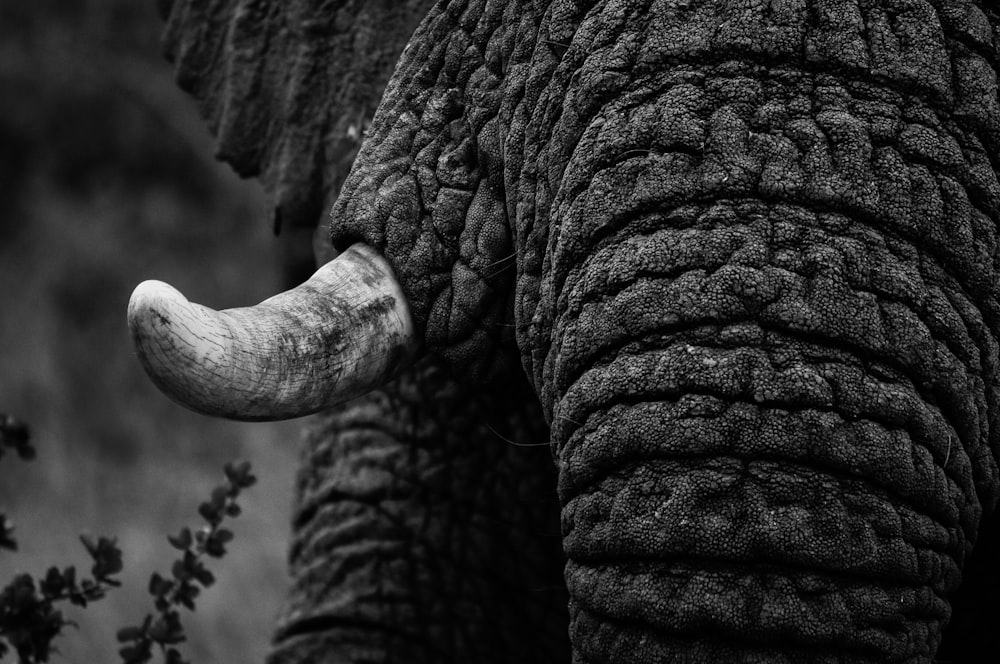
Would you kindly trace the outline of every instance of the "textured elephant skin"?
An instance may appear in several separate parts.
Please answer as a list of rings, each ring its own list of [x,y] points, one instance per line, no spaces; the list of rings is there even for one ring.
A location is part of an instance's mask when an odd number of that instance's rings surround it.
[[[441,368],[426,361],[391,385],[320,418],[309,431],[299,478],[291,568],[294,581],[290,602],[280,622],[272,663],[329,662],[561,661],[568,649],[566,603],[555,479],[544,421],[524,379],[506,381],[504,391],[474,390],[459,385]]]
[[[385,255],[402,281],[427,357],[401,380],[328,416],[312,431],[303,464],[292,561],[294,588],[272,660],[279,662],[465,661],[684,662],[981,662],[983,648],[996,654],[1000,564],[993,513],[998,497],[998,251],[1000,128],[996,78],[1000,15],[975,0],[626,0],[590,3],[471,0],[407,8],[409,20],[428,12],[405,47],[344,185],[330,167],[332,113],[347,112],[327,53],[362,11],[347,3],[227,1],[200,15],[179,0],[169,7],[173,52],[183,81],[202,99],[227,155],[243,173],[263,173],[278,210],[310,210],[332,203],[331,239],[341,249],[362,240]]]

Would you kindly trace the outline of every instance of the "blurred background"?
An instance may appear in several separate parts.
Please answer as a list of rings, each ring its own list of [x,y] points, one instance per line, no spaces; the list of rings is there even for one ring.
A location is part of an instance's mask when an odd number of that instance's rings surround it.
[[[153,607],[145,589],[151,572],[168,569],[174,553],[164,538],[186,525],[201,526],[196,507],[222,478],[221,465],[229,459],[250,460],[260,481],[241,499],[245,513],[231,524],[237,535],[226,558],[210,564],[218,583],[199,598],[197,613],[183,615],[189,639],[182,649],[195,664],[262,661],[286,584],[285,560],[300,423],[244,424],[207,419],[176,406],[155,390],[133,355],[125,324],[126,303],[134,285],[151,277],[170,282],[195,301],[218,308],[253,304],[282,289],[280,256],[258,183],[241,181],[213,156],[212,141],[190,98],[178,89],[160,51],[161,23],[153,0],[4,0],[0,8],[0,349],[0,410],[29,423],[39,457],[28,464],[9,454],[0,462],[0,510],[15,522],[20,552],[0,552],[0,584],[21,570],[39,575],[51,564],[89,569],[89,560],[78,540],[80,532],[117,537],[125,556],[124,586],[84,611],[65,611],[80,627],[57,640],[57,662],[118,662],[115,632],[120,626],[138,623]]]

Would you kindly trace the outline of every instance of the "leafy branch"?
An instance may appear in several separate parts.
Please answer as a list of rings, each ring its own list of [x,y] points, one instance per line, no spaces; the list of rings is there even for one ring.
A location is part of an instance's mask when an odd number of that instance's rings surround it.
[[[174,646],[186,640],[178,609],[183,607],[193,611],[195,607],[194,601],[201,589],[210,587],[216,581],[214,576],[205,566],[204,557],[220,558],[226,554],[226,544],[233,539],[233,532],[221,525],[225,517],[237,517],[242,512],[236,501],[241,491],[257,482],[247,461],[237,464],[227,463],[224,468],[226,482],[213,490],[209,500],[200,504],[198,511],[208,524],[194,533],[186,526],[175,536],[167,536],[171,545],[182,552],[182,556],[173,563],[170,579],[156,572],[151,575],[148,590],[153,599],[157,615],[147,614],[140,625],[119,629],[117,636],[119,642],[125,644],[119,651],[123,664],[144,664],[152,658],[154,645],[159,647],[167,664],[188,664]]]
[[[30,443],[30,433],[28,428],[25,424],[6,414],[0,414],[0,458],[1,460],[8,450],[14,450],[22,460],[32,460],[35,456],[36,450]],[[5,549],[13,551],[17,551],[17,544],[13,535],[14,529],[13,525],[7,518],[5,514],[0,513],[0,549]],[[0,650],[0,657],[4,652]]]
[[[144,664],[152,659],[154,647],[159,649],[167,664],[189,664],[174,646],[186,640],[178,608],[183,607],[193,611],[195,598],[216,580],[205,564],[205,557],[222,558],[234,534],[222,525],[223,521],[241,514],[237,500],[242,490],[257,483],[248,462],[224,464],[225,482],[214,488],[209,499],[199,505],[198,512],[207,523],[195,533],[185,526],[176,536],[167,536],[169,543],[183,554],[173,564],[169,578],[158,573],[151,574],[148,589],[154,600],[155,613],[147,614],[139,625],[124,627],[117,632],[117,639],[123,646],[119,651],[123,664]],[[75,567],[50,567],[44,578],[36,579],[29,574],[18,574],[0,593],[0,658],[12,649],[17,653],[20,664],[47,663],[55,649],[51,644],[67,625],[77,626],[55,607],[60,601],[82,607],[105,596],[109,589],[122,585],[114,576],[122,571],[122,553],[113,538],[81,536],[81,540],[93,562],[90,577],[78,581]],[[10,449],[23,459],[35,457],[27,425],[0,413],[0,459]],[[17,550],[12,524],[0,513],[0,549]]]
[[[0,592],[0,658],[13,648],[22,664],[46,662],[53,650],[51,642],[68,625],[74,625],[56,607],[57,603],[68,601],[72,605],[84,607],[90,602],[103,598],[108,590],[121,584],[113,576],[122,570],[121,553],[114,540],[102,537],[95,541],[86,535],[80,538],[93,562],[91,570],[92,577],[78,581],[75,567],[71,566],[61,570],[54,566],[49,568],[44,578],[37,580],[29,574],[18,574]],[[30,442],[30,432],[25,424],[8,415],[0,414],[0,459],[9,450],[13,450],[21,459],[28,460],[35,458],[36,451]],[[17,550],[13,525],[4,514],[0,514],[0,549]]]
[[[121,552],[113,539],[101,537],[96,542],[90,537],[82,536],[81,540],[94,562],[91,571],[93,578],[86,578],[78,582],[75,567],[71,566],[61,570],[54,566],[49,568],[44,578],[36,580],[29,574],[18,574],[0,593],[0,657],[13,648],[22,664],[30,664],[47,661],[53,649],[51,643],[64,627],[75,624],[64,617],[61,611],[55,608],[56,603],[67,601],[74,606],[86,607],[88,603],[103,598],[108,590],[121,585],[113,576],[122,570]]]

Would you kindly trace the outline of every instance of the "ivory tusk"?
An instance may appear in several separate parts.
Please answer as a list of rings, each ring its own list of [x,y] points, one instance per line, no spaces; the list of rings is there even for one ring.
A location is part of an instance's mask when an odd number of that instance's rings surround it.
[[[418,346],[406,299],[388,263],[373,249],[357,243],[325,265],[303,284],[251,307],[217,311],[188,301],[179,291],[160,281],[145,281],[134,290],[128,306],[128,322],[139,359],[155,384],[174,401],[204,414],[243,420],[279,420],[310,414],[365,393],[381,385],[413,361]]]

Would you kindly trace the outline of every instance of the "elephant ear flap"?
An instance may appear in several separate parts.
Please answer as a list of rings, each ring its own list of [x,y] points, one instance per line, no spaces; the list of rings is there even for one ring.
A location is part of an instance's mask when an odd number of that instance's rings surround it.
[[[217,141],[217,157],[229,163],[243,177],[260,177],[274,214],[276,228],[313,230],[330,208],[357,152],[368,119],[374,112],[397,59],[432,0],[407,0],[395,3],[384,0],[335,0],[327,3],[310,0],[159,0],[160,11],[167,23],[164,38],[165,55],[174,64],[179,85],[194,96]]]
[[[167,22],[164,38],[164,54],[174,64],[178,84],[195,98],[217,141],[217,157],[227,162],[243,177],[259,176],[265,170],[269,145],[281,138],[269,128],[273,121],[280,121],[282,88],[288,85],[288,81],[276,81],[270,73],[287,58],[288,38],[278,38],[284,31],[284,12],[279,3],[273,6],[254,0],[161,0],[160,9]]]

